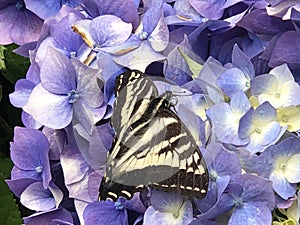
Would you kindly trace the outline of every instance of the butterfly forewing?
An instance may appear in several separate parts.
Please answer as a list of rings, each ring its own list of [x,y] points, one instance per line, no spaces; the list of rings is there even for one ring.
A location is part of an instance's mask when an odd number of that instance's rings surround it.
[[[152,81],[142,73],[138,71],[134,70],[132,71],[128,71],[124,73],[117,77],[116,81],[116,85],[115,92],[116,99],[114,103],[114,112],[111,119],[111,123],[114,128],[117,138],[121,132],[122,128],[126,128],[141,117],[141,113],[146,110],[152,99],[158,95],[156,87],[152,85]]]
[[[148,186],[169,192],[173,192],[200,198],[205,196],[208,185],[208,175],[205,163],[193,137],[186,127],[175,113],[170,108],[170,99],[172,94],[168,92],[158,97],[158,92],[152,81],[142,73],[135,71],[130,71],[119,76],[116,81],[116,101],[114,105],[114,113],[112,119],[112,124],[115,130],[116,134],[115,140],[109,155],[106,175],[103,179],[100,186],[100,199],[112,198],[115,201],[120,195],[130,199],[133,193],[146,186]],[[141,94],[141,96],[132,96]]]

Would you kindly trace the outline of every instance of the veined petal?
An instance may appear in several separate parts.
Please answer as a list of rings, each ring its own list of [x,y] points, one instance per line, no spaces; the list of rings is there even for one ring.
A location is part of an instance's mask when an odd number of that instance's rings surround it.
[[[131,23],[127,23],[123,21],[118,17],[113,15],[102,15],[92,20],[89,27],[89,32],[98,47],[104,47],[116,45],[119,45],[126,41],[129,37],[131,33],[132,29],[132,25]]]
[[[279,196],[283,198],[283,199],[287,199],[293,196],[296,192],[296,185],[294,184],[290,184],[285,177],[283,173],[277,172],[275,172],[270,174],[269,178],[273,183],[273,188]]]
[[[72,105],[68,101],[68,95],[56,95],[49,92],[41,85],[43,84],[38,84],[33,90],[29,98],[27,104],[23,108],[24,111],[28,113],[36,120],[42,124],[50,128],[56,129],[60,129],[65,127],[71,122],[72,118]]]
[[[162,16],[159,21],[156,27],[151,34],[148,39],[152,48],[156,51],[158,52],[162,51],[166,48],[169,43],[169,31],[165,20],[163,16]]]

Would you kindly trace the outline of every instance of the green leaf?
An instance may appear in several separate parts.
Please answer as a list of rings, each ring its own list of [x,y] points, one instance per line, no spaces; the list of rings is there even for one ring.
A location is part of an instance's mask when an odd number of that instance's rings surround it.
[[[0,86],[0,103],[2,99],[2,95],[3,89],[1,83]]]
[[[6,69],[3,70],[3,75],[11,84],[15,84],[16,81],[21,78],[24,78],[29,67],[30,63],[29,59],[21,56],[14,53],[13,52],[14,49],[18,46],[13,44],[11,45],[6,46],[7,51],[4,51],[4,58],[6,66]]]
[[[4,53],[4,51],[7,49],[3,46],[0,46],[0,70],[2,70],[6,69],[4,58],[5,58]]]
[[[189,57],[178,47],[178,50],[181,55],[185,60],[188,65],[190,70],[191,70],[192,74],[192,77],[195,78],[198,76],[203,67],[203,66],[195,61]]]
[[[13,199],[13,195],[8,188],[7,184],[5,183],[5,179],[9,174],[12,167],[12,165],[11,161],[7,158],[3,159],[0,159],[0,203],[1,201],[0,208],[0,218],[1,224],[6,225],[18,225],[22,224],[22,220],[21,217],[20,212],[14,198]]]

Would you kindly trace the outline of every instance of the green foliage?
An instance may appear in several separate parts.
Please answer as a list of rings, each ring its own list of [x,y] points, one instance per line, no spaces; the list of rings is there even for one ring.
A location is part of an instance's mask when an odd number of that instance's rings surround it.
[[[21,125],[21,110],[14,107],[10,104],[9,98],[9,94],[13,92],[15,83],[19,78],[25,77],[29,64],[29,60],[16,54],[11,51],[18,46],[14,45],[4,46],[0,46],[0,150],[8,156],[9,150],[9,143],[13,137],[13,130],[16,125]]]
[[[4,53],[4,51],[7,49],[3,46],[0,46],[0,70],[5,70],[6,68],[4,58],[5,58]]]
[[[3,70],[1,66],[0,67],[0,68],[2,70],[2,74],[13,86],[17,80],[21,78],[25,77],[26,72],[30,64],[30,63],[29,59],[23,57],[16,54],[12,52],[17,46],[15,45],[9,45],[5,47],[7,51],[2,51],[2,56],[1,53],[1,49],[0,52],[0,60],[4,58],[4,60],[5,64]]]
[[[1,201],[0,208],[0,218],[1,224],[6,225],[19,225],[22,223],[21,216],[19,210],[12,193],[9,190],[4,180],[9,176],[12,165],[11,161],[7,158],[3,159],[0,158],[0,203]]]

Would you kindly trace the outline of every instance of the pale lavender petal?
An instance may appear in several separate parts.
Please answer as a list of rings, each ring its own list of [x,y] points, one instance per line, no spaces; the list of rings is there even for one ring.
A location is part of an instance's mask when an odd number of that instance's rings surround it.
[[[279,196],[283,198],[283,199],[287,199],[293,196],[296,192],[296,184],[292,184],[287,181],[283,173],[282,174],[278,173],[271,173],[269,177],[269,178],[273,183],[273,188]]]
[[[68,94],[72,90],[76,90],[76,82],[75,71],[73,66],[70,60],[64,55],[52,48],[48,46],[46,56],[41,66],[40,64],[41,70],[40,74],[41,78],[41,82],[46,89],[54,94]]]
[[[131,33],[132,29],[132,24],[124,22],[119,18],[113,15],[104,15],[96,18],[91,22],[89,27],[89,31],[95,42],[98,48],[99,47],[104,47],[108,46],[119,45],[126,41],[129,37]]]
[[[231,68],[222,74],[218,77],[217,82],[218,86],[221,88],[224,93],[230,97],[232,97],[236,92],[241,91],[245,91],[249,88],[250,84],[250,83],[243,71],[237,68]]]
[[[76,93],[80,95],[80,99],[82,100],[90,106],[94,108],[99,107],[103,102],[103,95],[98,85],[97,80],[100,75],[101,70],[99,69],[94,69],[85,65],[78,60],[72,57],[71,61],[77,74],[77,84]]]
[[[60,95],[56,95],[49,92],[39,83],[33,90],[29,98],[27,104],[23,108],[23,110],[31,115],[36,120],[42,124],[50,128],[56,129],[60,129],[66,127],[71,122],[72,118],[72,105],[68,101],[68,96]]]
[[[10,103],[16,107],[17,107],[21,108],[22,107],[26,104],[29,97],[32,91],[35,86],[32,82],[26,79],[21,79],[17,81],[15,85],[15,91],[9,95]]]
[[[262,225],[271,224],[272,222],[272,217],[271,212],[266,205],[260,202],[245,202],[241,208],[236,208],[230,218],[228,222],[228,225],[238,225],[236,224],[251,225],[255,224],[258,225]]]
[[[35,182],[26,188],[20,197],[20,200],[23,205],[32,210],[39,211],[44,211],[52,209],[56,207],[55,199],[54,199],[50,190],[48,189],[44,189],[42,183],[40,182]]]

